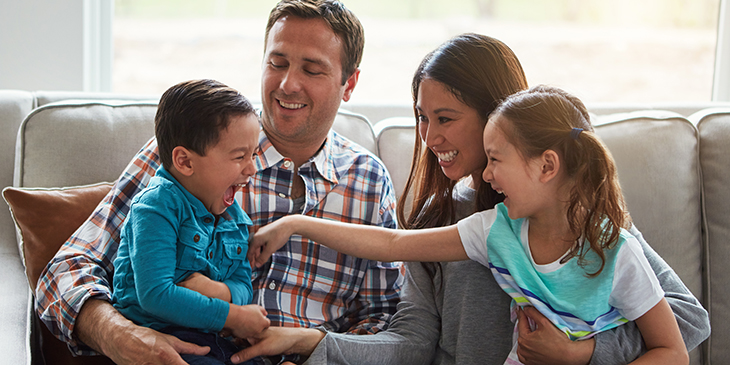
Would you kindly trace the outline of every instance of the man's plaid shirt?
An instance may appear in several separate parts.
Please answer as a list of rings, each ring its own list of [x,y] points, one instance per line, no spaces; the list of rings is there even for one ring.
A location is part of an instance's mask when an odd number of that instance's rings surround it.
[[[331,332],[374,333],[385,328],[396,308],[403,279],[402,264],[365,260],[342,254],[298,236],[293,236],[287,245],[274,254],[269,263],[253,271],[254,302],[265,308],[273,326],[321,326]],[[76,318],[84,302],[90,297],[111,300],[113,265],[119,242],[120,226],[126,217],[132,197],[146,185],[159,166],[156,141],[152,139],[142,148],[92,215],[63,246],[43,272],[36,290],[36,309],[42,321],[77,354],[93,354],[88,348],[78,343],[72,335]],[[315,156],[298,169],[306,187],[303,214],[326,219],[396,228],[394,192],[389,174],[377,157],[331,130],[325,143]],[[261,131],[260,136],[260,151],[256,157],[258,171],[243,192],[236,196],[253,221],[253,230],[292,212],[294,206],[290,196],[293,179],[293,161],[281,156]]]

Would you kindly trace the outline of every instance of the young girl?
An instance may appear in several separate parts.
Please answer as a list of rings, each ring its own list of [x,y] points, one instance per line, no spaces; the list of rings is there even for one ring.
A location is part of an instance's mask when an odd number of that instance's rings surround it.
[[[469,258],[489,267],[497,281],[518,306],[534,306],[572,339],[582,339],[634,320],[641,331],[648,352],[633,363],[688,363],[688,355],[670,307],[635,238],[626,232],[630,220],[623,201],[613,160],[608,150],[593,132],[586,109],[580,100],[556,88],[540,86],[509,96],[491,115],[483,136],[488,163],[482,178],[505,197],[504,202],[491,209],[477,213],[451,226],[419,230],[390,230],[354,224],[345,224],[299,216],[286,217],[258,230],[249,250],[251,262],[260,265],[295,233],[348,254],[375,260],[455,261]],[[506,363],[518,363],[516,344]]]

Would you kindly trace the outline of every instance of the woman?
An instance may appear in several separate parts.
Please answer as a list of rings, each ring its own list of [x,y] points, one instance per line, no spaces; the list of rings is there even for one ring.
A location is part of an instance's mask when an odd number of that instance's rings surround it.
[[[418,132],[410,175],[398,207],[398,217],[402,228],[415,229],[451,224],[475,212],[490,208],[502,199],[480,177],[487,163],[482,144],[482,132],[488,116],[502,98],[528,87],[521,65],[512,51],[499,40],[476,34],[464,34],[451,39],[425,57],[414,76],[412,87]],[[311,354],[308,363],[439,364],[502,363],[510,352],[513,330],[509,317],[509,298],[497,285],[488,269],[473,261],[445,263],[407,263],[406,284],[401,293],[401,301],[388,329],[373,336],[356,336],[321,332],[313,329],[271,328],[267,335],[241,354],[293,352]],[[536,360],[540,363],[620,364],[629,362],[642,352],[642,342],[638,329],[631,323],[585,341],[571,342],[535,311],[526,311],[541,325],[536,332],[522,331],[521,354],[525,363]],[[638,237],[676,315],[687,347],[693,349],[709,335],[709,322],[706,312],[673,272],[643,240],[635,227],[631,232]],[[414,198],[412,208],[407,213],[405,201],[410,192]]]

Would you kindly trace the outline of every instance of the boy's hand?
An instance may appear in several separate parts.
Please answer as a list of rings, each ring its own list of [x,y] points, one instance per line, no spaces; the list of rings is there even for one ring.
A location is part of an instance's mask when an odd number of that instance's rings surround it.
[[[195,272],[179,283],[177,285],[197,292],[207,297],[220,299],[227,302],[231,302],[231,297],[230,290],[226,284],[221,282],[215,281],[198,272]]]
[[[269,260],[271,255],[287,243],[293,231],[293,224],[295,216],[286,216],[265,226],[260,227],[253,235],[249,243],[249,247],[247,256],[252,266],[256,267],[260,267]]]
[[[229,313],[223,328],[229,331],[234,337],[241,338],[250,338],[258,336],[261,332],[267,329],[270,325],[270,320],[266,317],[267,313],[265,309],[258,305],[249,305],[239,306],[231,304],[229,308]]]

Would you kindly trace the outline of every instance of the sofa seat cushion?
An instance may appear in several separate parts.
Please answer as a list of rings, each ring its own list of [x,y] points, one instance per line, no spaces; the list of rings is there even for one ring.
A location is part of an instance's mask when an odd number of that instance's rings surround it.
[[[82,223],[87,219],[94,209],[112,187],[111,183],[100,183],[91,185],[65,188],[22,188],[8,187],[3,190],[3,196],[10,208],[16,227],[19,242],[29,284],[33,291],[42,271],[61,246]]]

